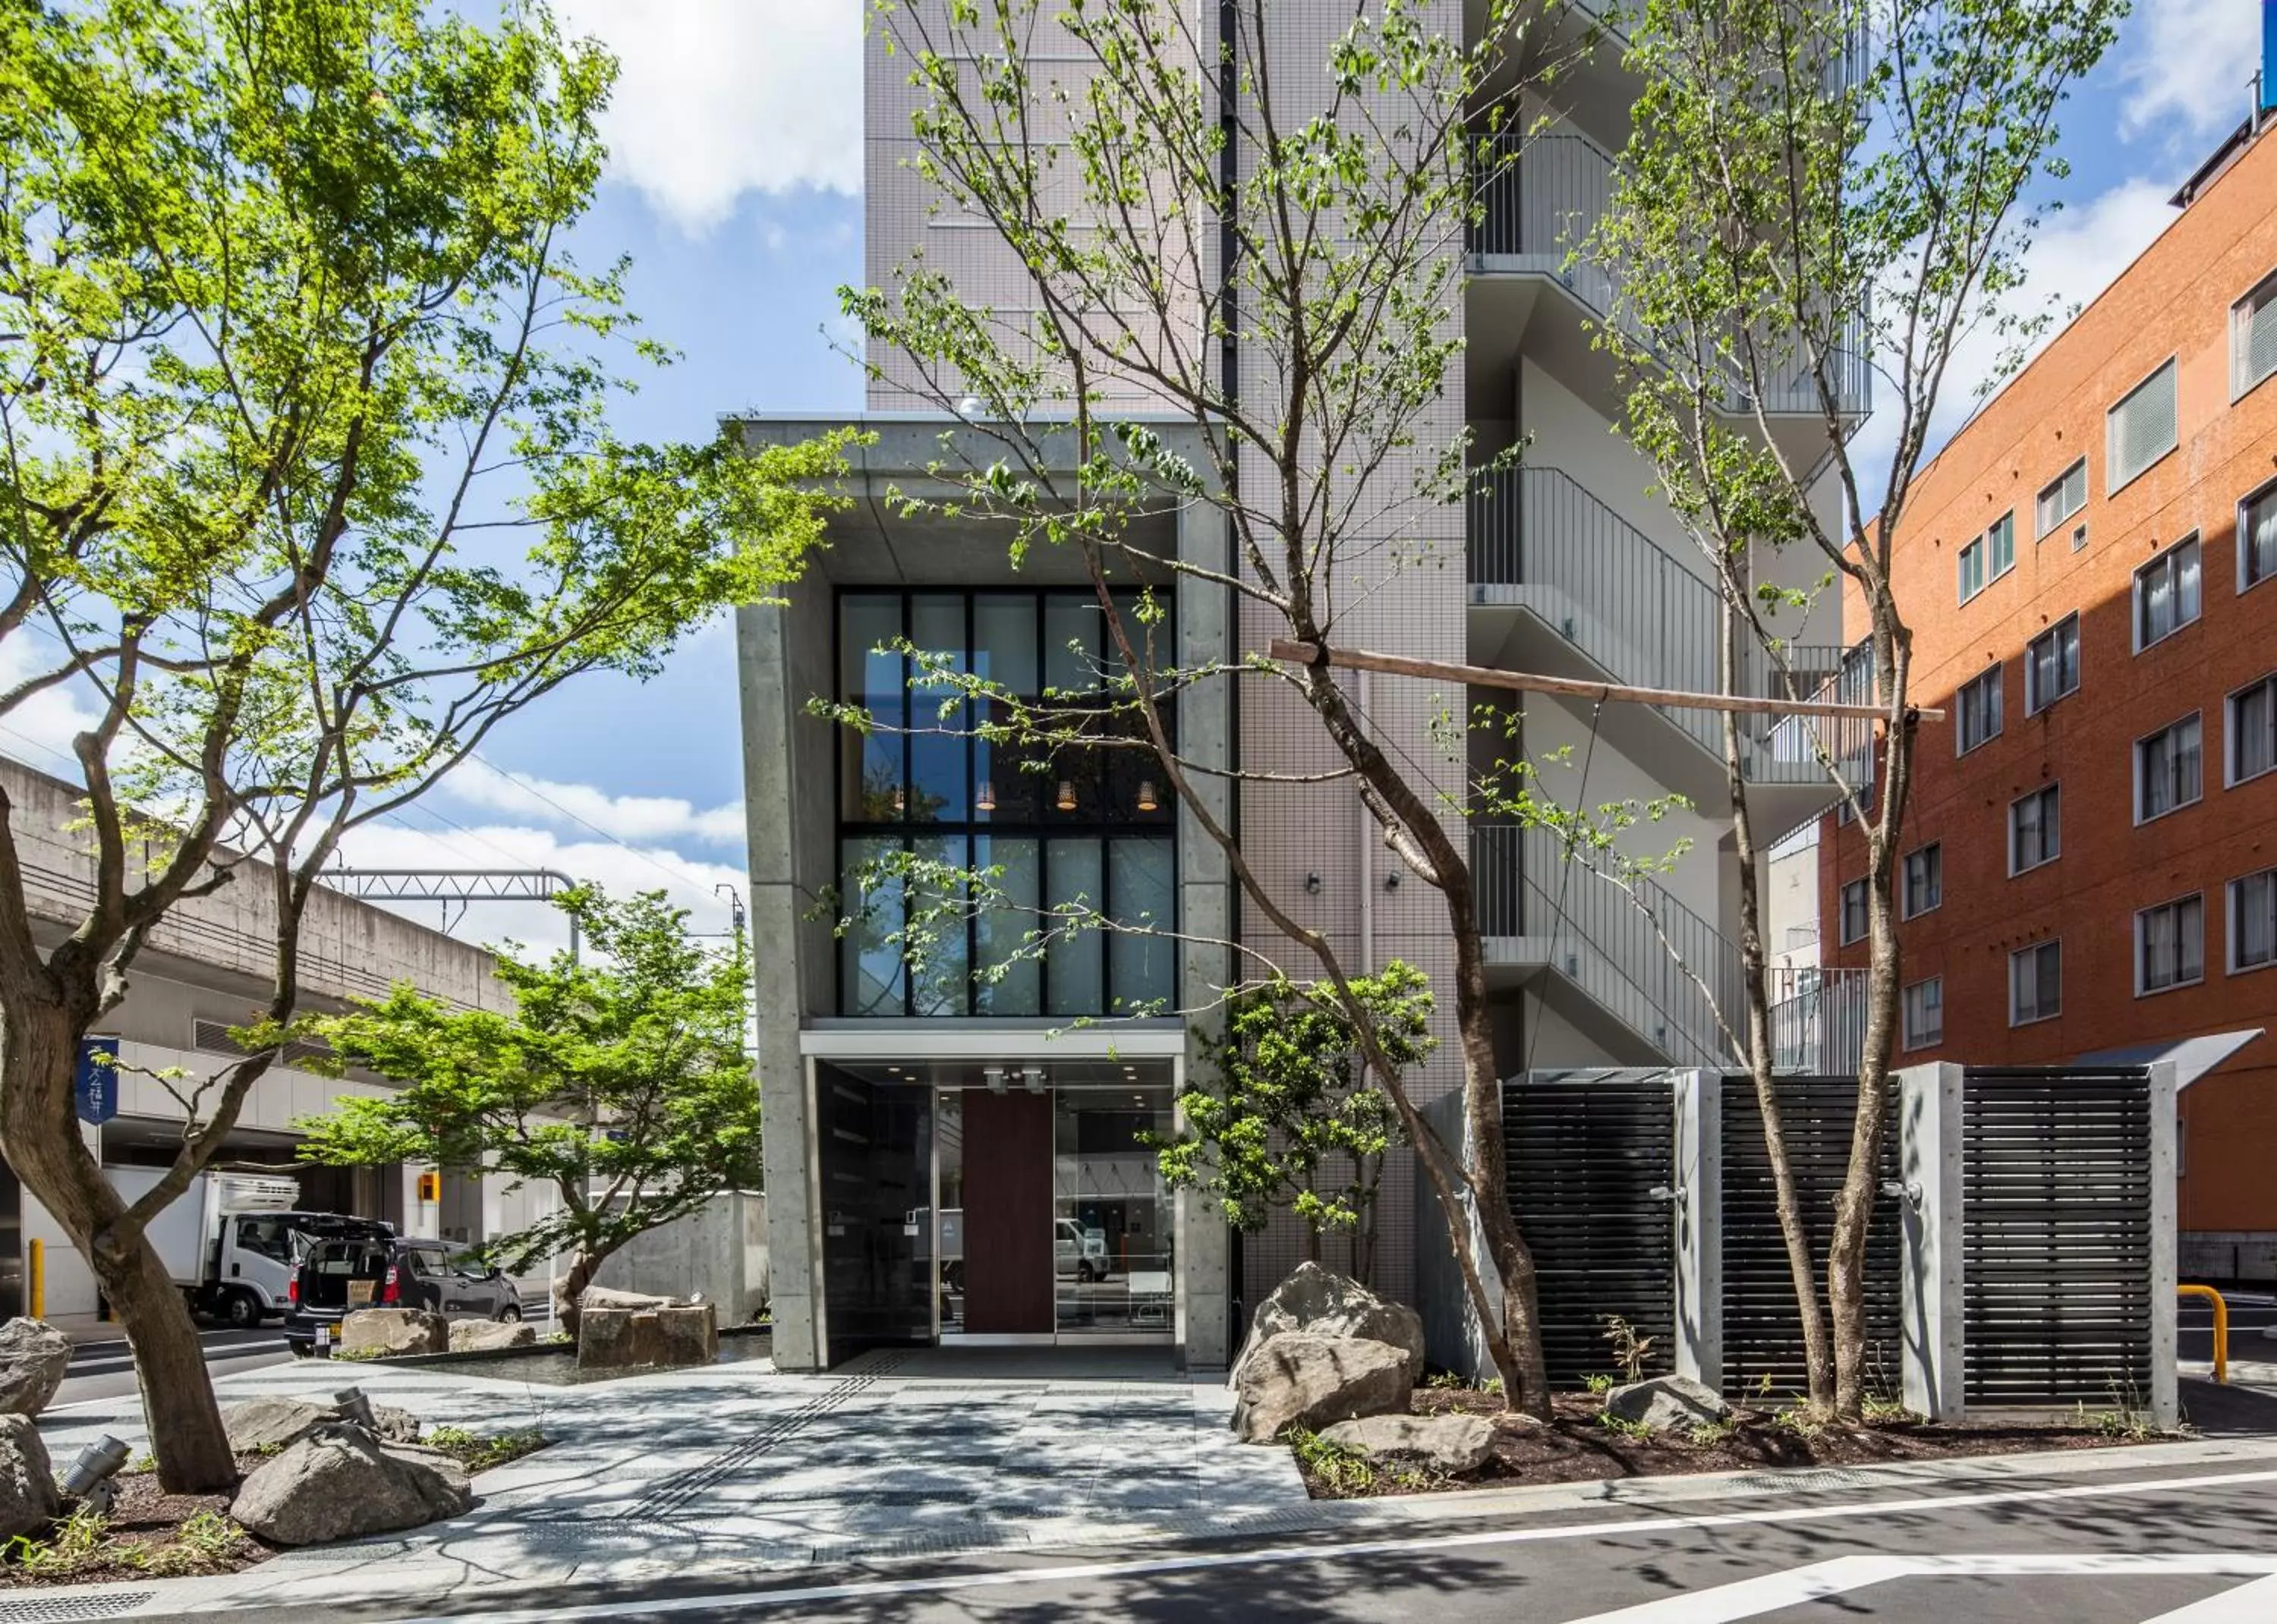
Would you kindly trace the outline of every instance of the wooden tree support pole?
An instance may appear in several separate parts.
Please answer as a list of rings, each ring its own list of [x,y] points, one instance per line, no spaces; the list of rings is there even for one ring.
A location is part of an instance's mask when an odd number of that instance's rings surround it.
[[[1886,721],[1886,709],[1869,704],[1721,694],[1611,684],[1331,647],[1276,638],[1268,650],[1273,659],[1308,665],[1319,664],[1474,686],[1565,694],[1603,702],[1629,702],[1722,711]],[[1922,720],[1943,720],[1947,712],[1938,708],[1915,708],[1910,714]]]

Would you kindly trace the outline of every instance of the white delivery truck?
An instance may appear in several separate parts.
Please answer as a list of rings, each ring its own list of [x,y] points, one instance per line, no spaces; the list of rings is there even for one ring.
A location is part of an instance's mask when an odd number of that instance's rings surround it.
[[[286,1311],[291,1280],[309,1239],[392,1233],[392,1226],[376,1220],[296,1210],[300,1184],[290,1175],[210,1172],[195,1176],[186,1190],[152,1218],[147,1233],[194,1312],[218,1317],[232,1326],[250,1327]],[[112,1165],[104,1171],[111,1185],[130,1203],[156,1185],[164,1169]]]

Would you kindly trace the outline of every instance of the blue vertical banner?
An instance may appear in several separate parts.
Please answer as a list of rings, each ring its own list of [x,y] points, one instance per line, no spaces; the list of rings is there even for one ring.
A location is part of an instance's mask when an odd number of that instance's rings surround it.
[[[95,1126],[108,1121],[117,1114],[118,1100],[118,1062],[120,1041],[115,1037],[92,1036],[80,1039],[75,1067],[74,1100],[76,1112],[81,1121]]]
[[[2262,0],[2262,47],[2258,102],[2261,110],[2266,110],[2277,106],[2277,0]]]

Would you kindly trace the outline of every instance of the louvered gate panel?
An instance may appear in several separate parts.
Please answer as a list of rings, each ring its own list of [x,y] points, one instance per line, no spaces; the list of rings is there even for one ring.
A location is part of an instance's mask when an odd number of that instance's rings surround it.
[[[1808,1387],[1801,1326],[1753,1082],[1745,1075],[1724,1079],[1722,1117],[1723,1185],[1722,1325],[1725,1392],[1736,1399],[1758,1393],[1766,1375],[1777,1394],[1800,1393]],[[1848,1161],[1858,1083],[1853,1076],[1780,1078],[1781,1119],[1810,1240],[1823,1308],[1826,1260],[1836,1202]],[[1901,1214],[1894,1199],[1878,1195],[1865,1262],[1870,1380],[1874,1387],[1894,1394],[1900,1385],[1902,1246]],[[1876,1188],[1899,1177],[1900,1152],[1894,1086]]]
[[[1602,1318],[1617,1313],[1653,1339],[1647,1372],[1662,1373],[1673,1368],[1673,1243],[1670,1207],[1649,1194],[1656,1186],[1671,1186],[1674,1135],[1672,1081],[1666,1072],[1527,1073],[1504,1083],[1504,1134],[1511,1203],[1536,1262],[1548,1377],[1557,1386],[1578,1385],[1586,1376],[1614,1369]]]
[[[2139,1070],[2060,1073],[1971,1068],[1963,1081],[1964,1394],[1969,1405],[1988,1407],[2071,1405],[2139,1408],[2151,1400],[2152,1322],[2151,1130],[2148,1074]]]

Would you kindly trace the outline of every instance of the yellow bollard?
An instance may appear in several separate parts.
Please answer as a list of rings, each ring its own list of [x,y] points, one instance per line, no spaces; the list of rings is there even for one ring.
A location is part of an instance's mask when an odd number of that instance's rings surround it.
[[[27,1303],[29,1318],[44,1319],[44,1241],[38,1238],[32,1238],[28,1243],[27,1284]]]
[[[2228,1313],[2226,1301],[2215,1288],[2201,1285],[2184,1284],[2177,1287],[2180,1295],[2205,1297],[2212,1302],[2213,1312],[2213,1346],[2212,1377],[2217,1384],[2226,1384],[2227,1370]]]

